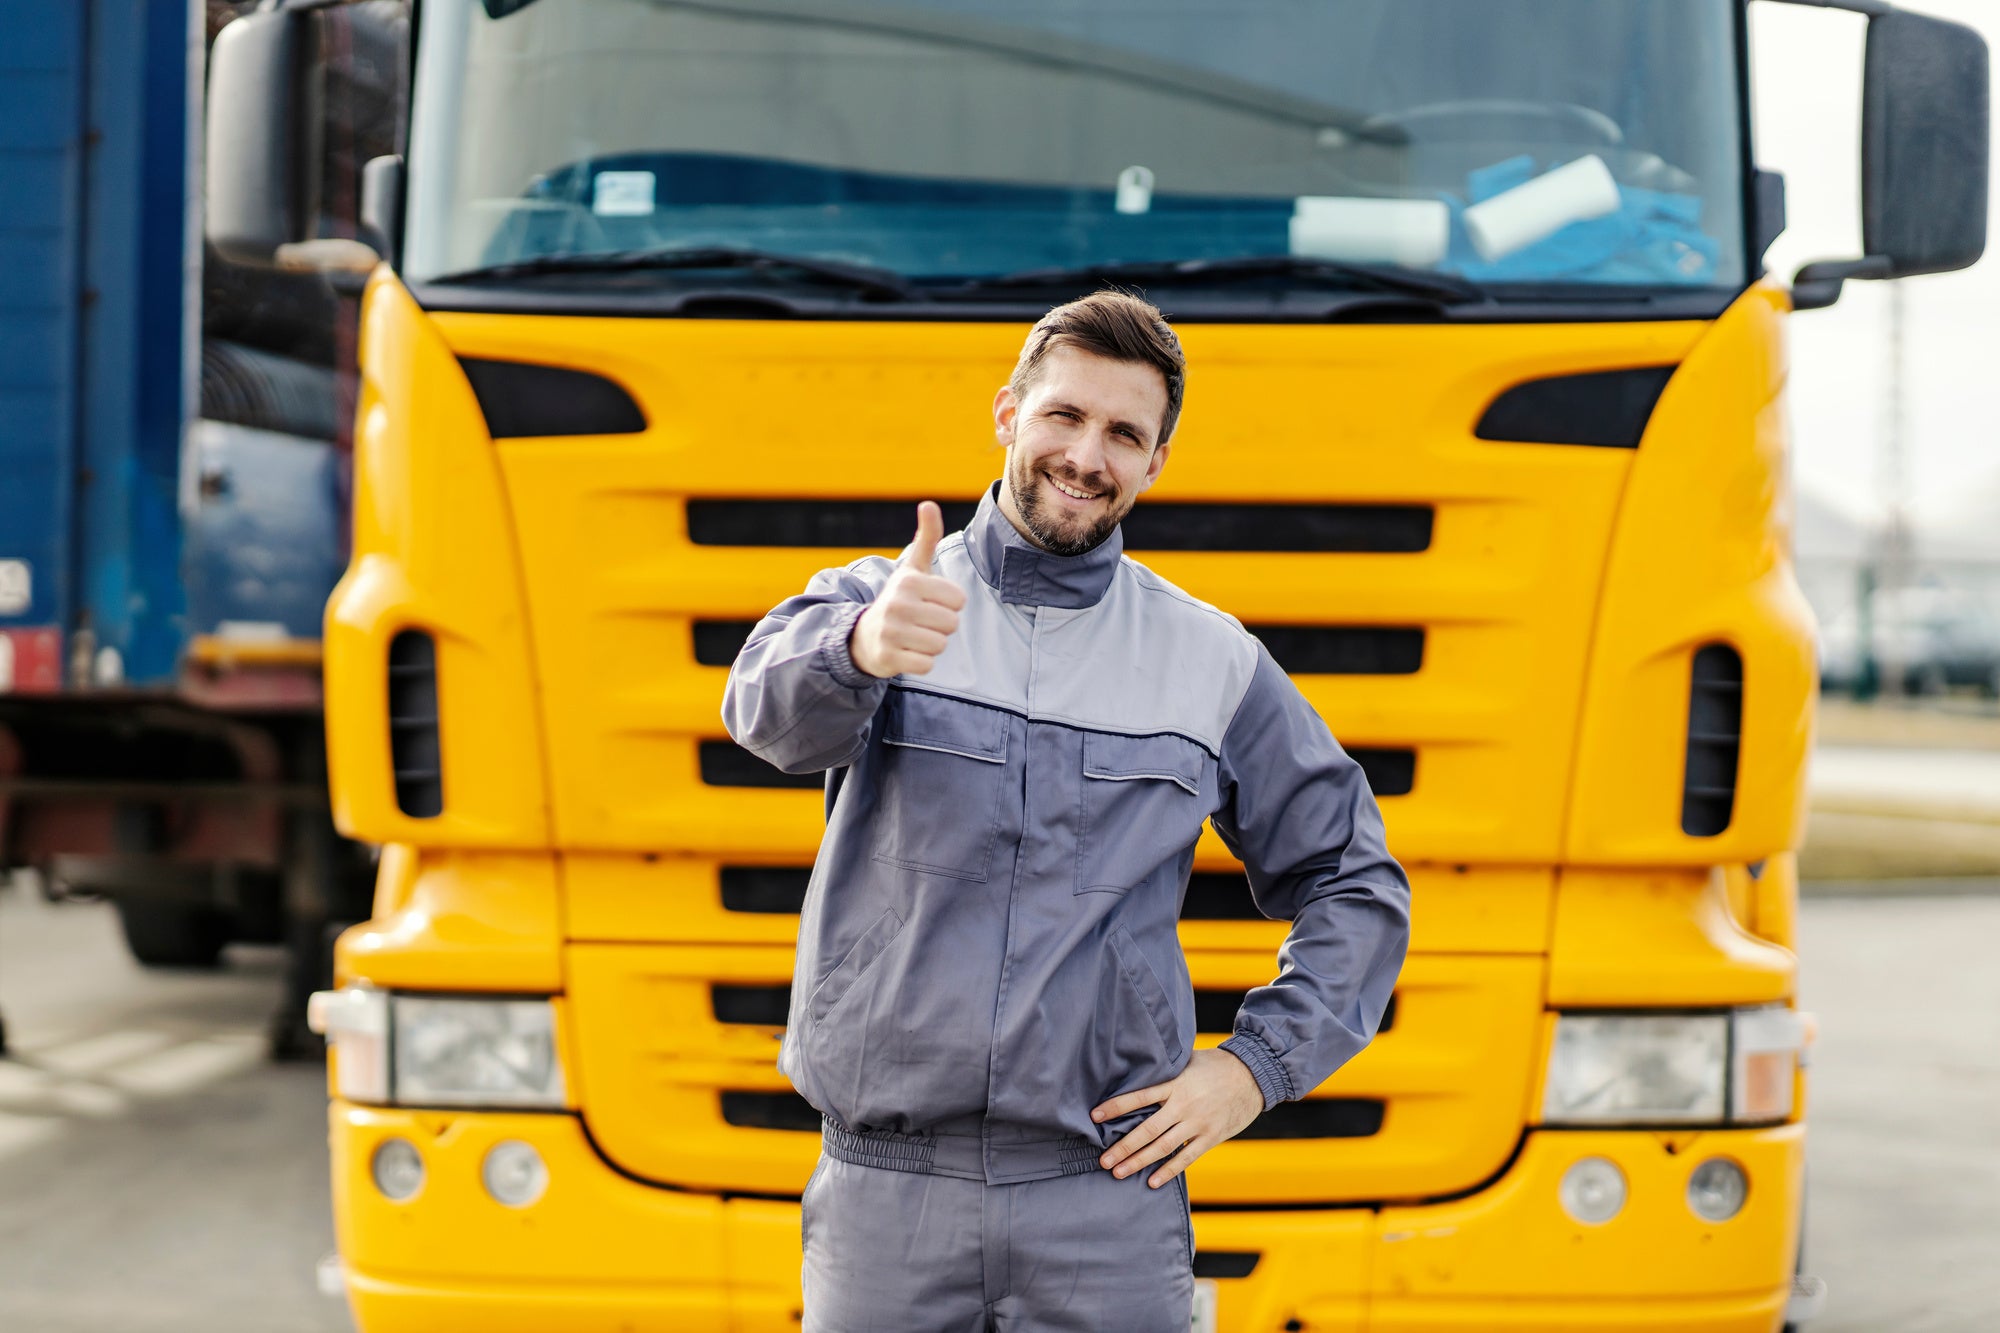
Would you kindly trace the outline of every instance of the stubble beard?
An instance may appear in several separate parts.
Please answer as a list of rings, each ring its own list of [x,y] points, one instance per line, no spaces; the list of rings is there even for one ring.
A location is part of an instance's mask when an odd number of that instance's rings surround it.
[[[1050,512],[1042,502],[1040,467],[1029,462],[1017,451],[1010,465],[1009,481],[1022,522],[1035,542],[1050,553],[1061,556],[1080,556],[1098,547],[1111,535],[1131,507],[1131,499],[1119,504],[1114,494],[1103,515],[1094,521]],[[1113,489],[1101,473],[1080,476],[1068,469],[1051,471],[1052,475],[1077,489],[1106,494]]]

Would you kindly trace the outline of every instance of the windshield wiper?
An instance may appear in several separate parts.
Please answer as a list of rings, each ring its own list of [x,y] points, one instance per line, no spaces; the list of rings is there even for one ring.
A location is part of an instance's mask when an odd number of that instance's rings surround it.
[[[1479,285],[1451,276],[1392,265],[1339,261],[1290,254],[1161,262],[1107,263],[1065,268],[1034,269],[974,280],[951,290],[955,294],[1071,286],[1085,282],[1178,283],[1228,282],[1273,277],[1335,283],[1353,289],[1415,296],[1444,305],[1472,304],[1489,298]]]
[[[691,270],[746,270],[762,274],[789,272],[816,281],[842,286],[878,299],[902,301],[921,299],[922,294],[899,273],[884,268],[744,247],[707,246],[703,247],[671,247],[548,255],[459,271],[431,279],[437,283],[494,282],[549,275]]]

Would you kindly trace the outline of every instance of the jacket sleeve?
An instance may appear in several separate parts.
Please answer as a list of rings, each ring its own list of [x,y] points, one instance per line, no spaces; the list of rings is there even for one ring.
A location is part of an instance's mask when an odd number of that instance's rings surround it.
[[[804,592],[781,603],[755,626],[731,668],[721,710],[727,731],[737,743],[787,773],[806,773],[844,766],[861,754],[870,721],[885,696],[887,681],[862,672],[852,661],[848,642],[856,621],[893,572],[895,564],[880,557],[868,557],[844,568],[817,573]]]
[[[1249,1067],[1264,1095],[1265,1108],[1303,1096],[1366,1046],[1376,1033],[1407,951],[1411,886],[1402,868],[1387,852],[1380,812],[1359,766],[1337,744],[1325,724],[1260,644],[1252,683],[1225,734],[1220,761],[1222,805],[1212,818],[1216,830],[1246,867],[1255,901],[1265,915],[1293,922],[1278,955],[1280,970],[1274,982],[1249,992],[1236,1018],[1233,1035],[1222,1044]]]

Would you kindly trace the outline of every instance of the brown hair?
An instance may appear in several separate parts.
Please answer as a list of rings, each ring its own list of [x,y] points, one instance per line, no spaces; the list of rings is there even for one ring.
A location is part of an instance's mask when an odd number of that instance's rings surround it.
[[[1009,383],[1017,397],[1024,396],[1035,380],[1050,350],[1060,346],[1071,346],[1116,361],[1152,366],[1162,374],[1167,392],[1167,404],[1157,442],[1163,444],[1171,438],[1182,409],[1186,372],[1185,360],[1178,339],[1157,307],[1138,297],[1115,289],[1106,289],[1053,309],[1040,319],[1029,334]]]

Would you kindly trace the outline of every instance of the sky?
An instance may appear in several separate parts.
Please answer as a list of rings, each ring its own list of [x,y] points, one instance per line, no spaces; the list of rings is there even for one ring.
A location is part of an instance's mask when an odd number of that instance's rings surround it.
[[[1786,174],[1789,228],[1766,256],[1770,271],[1788,278],[1805,261],[1859,256],[1859,130],[1863,17],[1780,2],[1752,5],[1753,128],[1759,165]],[[1986,258],[1964,272],[1904,279],[1905,483],[1910,516],[1918,528],[2000,528],[2000,261],[1990,240]],[[1879,448],[1888,431],[1890,284],[1851,281],[1835,307],[1795,314],[1791,321],[1792,374],[1789,391],[1797,481],[1801,490],[1862,519],[1882,516],[1894,489]],[[1901,7],[1969,24],[2000,47],[2000,0],[1899,0]]]

